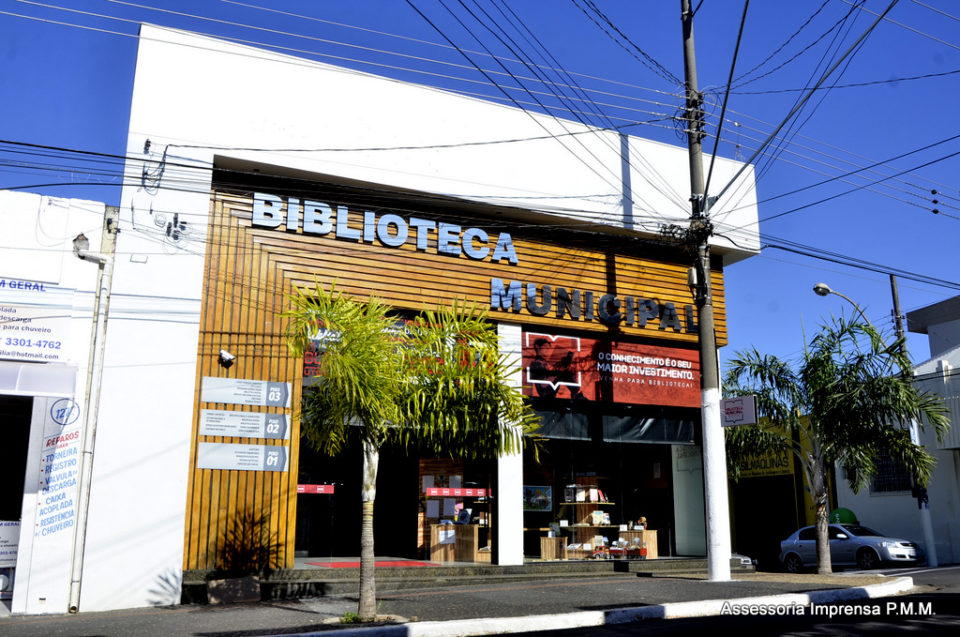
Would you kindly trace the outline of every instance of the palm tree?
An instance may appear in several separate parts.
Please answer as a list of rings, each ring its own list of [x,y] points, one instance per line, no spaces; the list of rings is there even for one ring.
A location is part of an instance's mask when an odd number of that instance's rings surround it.
[[[306,440],[317,450],[333,456],[341,451],[353,430],[359,433],[363,454],[361,570],[358,616],[365,621],[375,619],[376,599],[373,515],[380,447],[389,442],[427,449],[436,454],[467,459],[491,458],[520,451],[526,435],[536,430],[536,416],[508,380],[512,363],[499,353],[497,332],[481,309],[459,305],[425,312],[410,321],[400,322],[389,307],[374,298],[361,302],[318,284],[311,290],[298,290],[291,298],[291,309],[283,314],[288,318],[287,339],[291,352],[300,357],[313,346],[322,350],[314,389],[304,393],[300,426]]]
[[[911,364],[899,341],[888,347],[873,326],[840,318],[822,327],[805,351],[796,371],[786,362],[774,356],[762,356],[756,349],[739,353],[730,364],[724,387],[729,396],[757,394],[759,416],[765,417],[763,425],[730,428],[727,432],[729,462],[735,476],[738,460],[745,454],[789,447],[802,466],[813,498],[817,533],[817,561],[819,574],[828,574],[832,571],[828,540],[828,468],[835,463],[844,469],[854,493],[870,483],[882,452],[903,464],[919,485],[926,485],[936,460],[923,448],[910,440],[909,427],[911,419],[933,427],[941,440],[950,423],[939,397],[917,389],[910,379]]]

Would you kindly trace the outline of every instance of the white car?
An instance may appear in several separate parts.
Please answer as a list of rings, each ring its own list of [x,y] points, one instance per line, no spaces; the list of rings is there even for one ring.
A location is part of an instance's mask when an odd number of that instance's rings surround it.
[[[921,548],[915,543],[905,539],[887,537],[876,531],[859,524],[828,524],[828,533],[832,566],[855,565],[864,571],[877,568],[883,563],[904,563],[913,564],[922,560],[924,556]],[[816,548],[816,526],[808,526],[798,530],[781,543],[780,561],[788,572],[797,573],[808,567],[815,567],[817,563]]]

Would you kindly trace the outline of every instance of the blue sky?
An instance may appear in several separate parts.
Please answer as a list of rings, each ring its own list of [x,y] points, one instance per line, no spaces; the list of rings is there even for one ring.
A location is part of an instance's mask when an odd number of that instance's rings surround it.
[[[67,0],[43,2],[0,0],[0,139],[110,154],[123,154],[136,54],[137,23],[143,21],[280,48],[285,52],[384,75],[502,100],[504,93],[471,65],[504,73],[490,76],[504,87],[517,85],[484,51],[512,59],[518,51],[569,72],[593,103],[578,102],[588,121],[602,126],[654,121],[629,127],[630,133],[684,146],[670,122],[680,103],[676,77],[683,77],[679,0],[520,0],[506,6],[499,0],[235,1]],[[904,312],[960,294],[955,244],[960,234],[960,153],[960,125],[953,116],[960,91],[960,6],[946,0],[901,0],[824,86],[783,133],[783,141],[756,160],[762,237],[769,246],[762,255],[730,267],[726,273],[730,345],[721,351],[722,361],[748,346],[786,357],[799,355],[805,338],[828,316],[852,311],[842,298],[814,296],[812,286],[822,280],[859,303],[874,324],[892,332],[890,283],[885,268],[900,270],[899,291]],[[847,50],[889,4],[889,0],[808,0],[804,1],[754,0],[748,10],[736,72],[718,154],[746,159],[786,116],[802,91]],[[119,167],[105,158],[97,162],[0,143],[0,187],[118,203],[120,195]],[[714,134],[744,4],[739,0],[694,0],[699,84],[710,95],[710,132]],[[927,358],[926,337],[913,336],[908,343],[915,361]],[[496,37],[482,25],[492,19],[506,28],[517,44]],[[573,117],[554,97],[533,93],[558,116]],[[530,75],[531,70],[507,61],[511,73]],[[840,263],[806,256],[812,247]],[[851,258],[875,265],[867,269],[848,266]],[[518,99],[535,102],[529,94],[507,88]],[[545,86],[525,81],[529,89],[546,93]],[[956,284],[934,285],[929,277]]]

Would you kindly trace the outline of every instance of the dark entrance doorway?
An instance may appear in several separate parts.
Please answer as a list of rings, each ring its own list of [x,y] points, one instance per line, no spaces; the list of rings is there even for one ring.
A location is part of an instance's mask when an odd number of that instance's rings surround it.
[[[0,395],[0,426],[3,432],[3,443],[0,447],[0,483],[3,487],[0,491],[0,520],[16,521],[20,520],[25,482],[25,476],[33,403],[33,397]]]
[[[742,479],[731,487],[734,504],[734,544],[737,552],[755,559],[759,570],[772,571],[779,570],[780,542],[805,523],[798,516],[794,476],[786,475]]]

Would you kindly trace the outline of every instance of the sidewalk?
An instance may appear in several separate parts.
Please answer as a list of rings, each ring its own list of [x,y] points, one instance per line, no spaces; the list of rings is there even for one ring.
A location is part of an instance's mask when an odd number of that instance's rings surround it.
[[[914,587],[911,578],[836,574],[828,576],[757,573],[736,575],[732,582],[709,582],[703,577],[641,577],[631,574],[556,580],[483,584],[384,593],[378,612],[389,620],[379,625],[343,624],[340,619],[356,611],[356,596],[336,596],[290,601],[221,606],[194,605],[53,616],[8,616],[0,618],[0,634],[14,636],[64,636],[97,634],[107,636],[200,635],[212,637],[323,633],[345,637],[357,635],[437,636],[499,634],[669,618],[720,615],[724,604],[804,605],[900,594]]]

